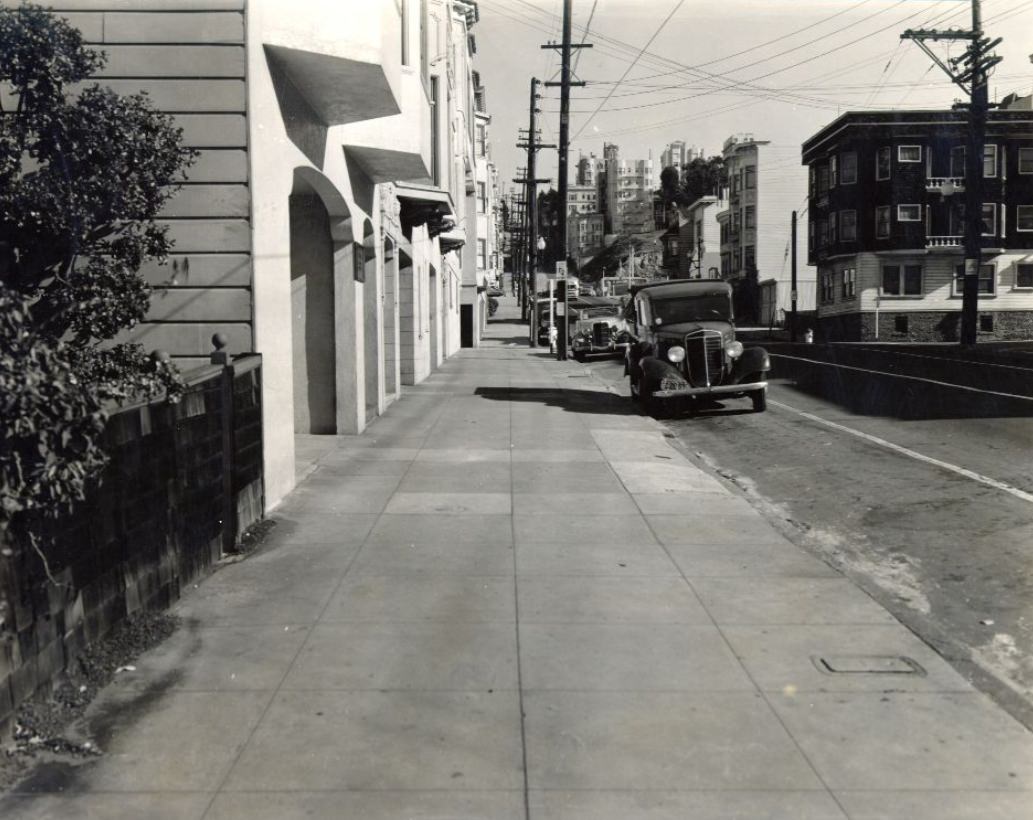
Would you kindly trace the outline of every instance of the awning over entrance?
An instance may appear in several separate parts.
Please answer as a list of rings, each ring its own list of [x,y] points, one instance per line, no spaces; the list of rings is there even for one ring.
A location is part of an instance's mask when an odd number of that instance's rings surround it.
[[[459,249],[466,244],[466,233],[464,228],[455,228],[451,230],[442,232],[438,235],[441,252],[444,253]]]
[[[446,232],[454,232],[455,216],[455,209],[449,192],[439,188],[411,183],[395,183],[395,194],[401,206],[400,220],[404,231],[410,239],[412,228],[426,223],[430,237],[438,236]]]

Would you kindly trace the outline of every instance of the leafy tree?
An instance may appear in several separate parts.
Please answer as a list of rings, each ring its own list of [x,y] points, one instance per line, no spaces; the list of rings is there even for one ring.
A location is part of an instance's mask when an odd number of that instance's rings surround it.
[[[170,116],[157,112],[144,94],[122,96],[87,80],[105,64],[105,55],[86,48],[76,28],[36,5],[0,9],[0,85],[11,91],[0,104],[0,421],[4,430],[0,452],[0,537],[19,513],[49,513],[83,495],[87,482],[105,462],[97,446],[106,401],[158,395],[164,390],[174,399],[180,382],[167,357],[148,356],[139,345],[114,343],[117,336],[143,319],[149,307],[150,288],[137,271],[146,260],[165,260],[171,246],[165,230],[155,220],[194,154],[181,146],[181,135]]]
[[[722,156],[713,156],[707,159],[695,158],[679,170],[673,166],[665,167],[661,173],[661,193],[666,202],[673,202],[680,205],[689,205],[704,195],[718,195],[721,188],[727,185],[727,175]]]
[[[703,196],[719,194],[721,188],[727,185],[727,175],[723,159],[719,156],[713,156],[707,159],[697,158],[688,163],[683,169],[681,191],[689,204]]]
[[[667,166],[662,169],[660,177],[661,187],[661,195],[666,202],[672,202],[678,204],[690,204],[684,201],[685,197],[681,190],[681,176],[679,170],[673,166]]]

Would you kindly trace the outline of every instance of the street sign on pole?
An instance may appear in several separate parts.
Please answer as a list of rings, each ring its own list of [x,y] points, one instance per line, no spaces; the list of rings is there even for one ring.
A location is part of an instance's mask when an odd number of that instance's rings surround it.
[[[556,279],[567,279],[567,261],[556,261]]]

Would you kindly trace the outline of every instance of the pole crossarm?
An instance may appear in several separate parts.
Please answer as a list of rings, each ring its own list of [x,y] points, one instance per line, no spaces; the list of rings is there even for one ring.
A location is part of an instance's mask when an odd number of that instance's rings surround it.
[[[565,45],[562,43],[550,43],[548,44],[539,45],[541,49],[559,49],[592,48],[594,44],[586,43],[578,44],[568,43]]]
[[[944,31],[932,29],[908,29],[901,35],[901,39],[910,39],[918,41],[927,39],[936,40],[974,40],[979,36],[976,32],[967,30],[953,29]]]

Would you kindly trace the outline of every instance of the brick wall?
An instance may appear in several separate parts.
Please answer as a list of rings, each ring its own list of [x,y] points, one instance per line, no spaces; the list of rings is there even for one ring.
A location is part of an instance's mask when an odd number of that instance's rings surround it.
[[[856,313],[822,317],[817,320],[816,339],[823,341],[948,342],[959,341],[961,311],[883,311],[878,313],[878,331],[875,313]],[[985,314],[993,317],[993,331],[979,331],[978,336],[979,341],[1008,341],[1033,339],[1033,311],[993,311]],[[907,331],[903,331],[898,324],[898,317],[907,319]]]
[[[110,461],[99,487],[46,537],[45,555],[56,584],[50,582],[39,556],[32,549],[22,548],[0,563],[0,581],[12,606],[0,644],[0,735],[19,704],[62,672],[86,644],[102,638],[119,622],[136,611],[165,608],[177,599],[183,586],[204,572],[263,511],[260,358],[248,355],[225,368],[212,366],[197,374],[179,404],[155,403],[122,410],[110,419],[105,434]]]

